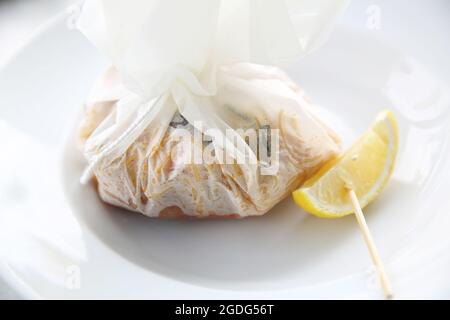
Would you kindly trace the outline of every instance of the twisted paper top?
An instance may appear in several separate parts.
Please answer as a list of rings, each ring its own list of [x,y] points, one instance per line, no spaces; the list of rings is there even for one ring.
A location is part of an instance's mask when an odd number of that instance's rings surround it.
[[[167,90],[176,80],[188,86],[193,93],[202,95],[214,92],[214,66],[240,62],[246,62],[281,66],[288,63],[320,46],[324,41],[336,16],[345,8],[350,0],[155,0],[86,0],[78,24],[80,29],[101,51],[109,57],[122,75],[128,88],[142,96],[155,96]]]

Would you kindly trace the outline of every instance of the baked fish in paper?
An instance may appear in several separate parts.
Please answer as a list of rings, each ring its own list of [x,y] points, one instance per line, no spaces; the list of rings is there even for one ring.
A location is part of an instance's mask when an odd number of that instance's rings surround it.
[[[250,64],[238,64],[223,68],[218,72],[217,93],[211,100],[222,111],[221,118],[233,128],[278,129],[278,141],[268,158],[277,162],[276,172],[261,175],[260,168],[263,164],[257,160],[257,174],[252,178],[248,164],[211,162],[203,164],[187,163],[183,155],[195,152],[180,140],[175,131],[182,128],[193,134],[196,129],[177,110],[174,99],[170,97],[164,102],[165,108],[174,110],[168,121],[157,121],[145,129],[123,154],[104,158],[94,170],[100,196],[105,202],[154,217],[244,217],[264,214],[312,175],[323,165],[339,153],[339,137],[313,114],[312,106],[305,97],[302,90],[277,68]],[[80,131],[80,140],[88,160],[100,152],[102,144],[95,140],[106,133],[109,126],[114,126],[114,118],[120,96],[102,97],[101,92],[121,92],[112,88],[121,82],[115,69],[110,69],[100,80],[101,85],[96,88],[86,112]],[[201,145],[192,144],[191,148],[200,148],[201,154],[211,142],[205,139]]]
[[[114,65],[100,78],[89,99],[80,132],[81,146],[88,164],[80,180],[85,183],[95,178],[100,196],[106,202],[154,217],[242,217],[264,214],[339,152],[339,144],[337,136],[313,114],[313,108],[299,87],[278,68],[318,48],[324,43],[336,17],[348,4],[348,0],[135,0],[128,1],[90,0],[84,2],[77,25],[80,30]]]

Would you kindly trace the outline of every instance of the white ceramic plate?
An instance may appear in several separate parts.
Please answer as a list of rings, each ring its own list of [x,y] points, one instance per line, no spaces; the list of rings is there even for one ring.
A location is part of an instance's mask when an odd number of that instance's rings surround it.
[[[101,203],[92,187],[78,185],[79,176],[85,164],[75,145],[74,136],[82,105],[91,84],[107,63],[78,32],[66,28],[66,16],[60,16],[38,33],[0,72],[0,251],[2,276],[25,297],[48,298],[290,298],[382,298],[381,291],[353,216],[337,220],[321,220],[304,214],[288,198],[262,218],[222,221],[164,221],[148,219]],[[320,107],[319,112],[343,137],[346,146],[368,126],[379,110],[386,108],[394,110],[399,120],[400,144],[398,163],[392,180],[379,200],[365,210],[369,224],[398,298],[450,298],[450,238],[447,233],[450,228],[450,153],[449,144],[450,120],[450,97],[446,78],[437,79],[436,60],[424,64],[381,40],[379,35],[361,32],[347,26],[338,28],[325,47],[288,70]]]

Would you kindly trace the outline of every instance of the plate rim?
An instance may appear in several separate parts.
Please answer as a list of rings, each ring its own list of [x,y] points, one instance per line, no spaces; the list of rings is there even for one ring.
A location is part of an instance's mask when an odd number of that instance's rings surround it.
[[[29,46],[39,39],[40,36],[44,34],[50,29],[63,21],[67,18],[67,12],[61,12],[48,20],[37,29],[33,33],[30,37],[9,56],[0,66],[0,74],[9,65],[15,62],[19,55]],[[44,297],[41,296],[31,287],[6,263],[0,260],[0,273],[5,281],[10,286],[26,299],[41,299]],[[296,292],[300,291],[304,293],[307,291],[308,286],[299,288],[301,290],[293,289],[292,292]],[[218,291],[222,291],[235,292],[235,290],[229,290],[215,289]],[[339,278],[331,282],[340,282],[344,278]],[[321,283],[316,284],[319,286],[327,285],[329,283]],[[245,292],[249,293],[253,290],[247,290]],[[351,275],[357,277],[356,273]],[[198,286],[200,289],[205,287]],[[350,295],[350,291],[346,293]],[[146,270],[152,273],[152,271]]]

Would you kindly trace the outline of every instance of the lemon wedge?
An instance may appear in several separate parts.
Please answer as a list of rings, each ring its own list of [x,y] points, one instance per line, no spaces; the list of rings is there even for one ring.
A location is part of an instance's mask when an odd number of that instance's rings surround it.
[[[372,125],[357,141],[353,146],[342,155],[329,163],[322,168],[300,188],[293,192],[294,201],[302,208],[313,215],[324,218],[338,218],[354,212],[349,196],[349,189],[354,189],[362,209],[376,198],[386,185],[393,171],[398,147],[398,135],[397,124],[394,114],[390,111],[382,111]]]

